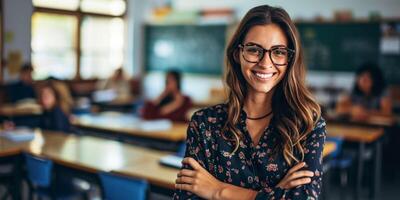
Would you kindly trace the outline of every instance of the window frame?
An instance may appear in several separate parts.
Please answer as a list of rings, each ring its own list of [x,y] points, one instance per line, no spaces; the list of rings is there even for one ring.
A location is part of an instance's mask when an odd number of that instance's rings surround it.
[[[3,83],[3,79],[4,73],[3,74],[4,69],[3,62],[4,42],[4,33],[3,35],[4,30],[4,26],[3,22],[4,18],[3,13],[3,1],[0,1],[0,83]]]
[[[82,77],[80,73],[81,67],[81,37],[82,33],[81,32],[83,19],[87,16],[93,17],[114,18],[121,18],[124,22],[124,26],[126,27],[127,6],[128,2],[127,0],[122,0],[124,1],[126,6],[125,10],[122,14],[118,15],[91,12],[83,11],[81,9],[81,4],[82,0],[79,0],[79,5],[77,9],[78,10],[66,10],[55,8],[51,8],[33,5],[33,10],[32,17],[34,13],[40,13],[55,14],[72,16],[76,17],[78,22],[76,26],[76,37],[74,42],[75,44],[75,49],[74,49],[76,56],[77,57],[75,66],[76,70],[76,73],[73,79],[76,80],[82,80]],[[125,34],[124,37],[126,37]]]

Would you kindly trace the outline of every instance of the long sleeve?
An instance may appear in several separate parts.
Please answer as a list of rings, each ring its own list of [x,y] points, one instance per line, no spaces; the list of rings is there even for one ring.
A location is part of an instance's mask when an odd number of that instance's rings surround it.
[[[51,111],[46,111],[42,114],[40,128],[49,130],[58,131],[69,132],[70,130],[70,124],[68,118],[58,106]]]
[[[58,131],[69,132],[70,130],[70,125],[68,117],[65,114],[62,110],[61,108],[57,107],[54,114],[54,121],[55,125],[54,129]]]
[[[185,157],[191,157],[198,161],[203,168],[207,169],[208,164],[206,152],[206,143],[200,129],[204,129],[205,124],[199,120],[202,114],[201,112],[196,112],[192,117],[187,131],[186,146]],[[177,200],[184,199],[202,199],[196,195],[186,191],[182,190],[175,190],[175,195],[174,193],[173,199]],[[190,169],[190,166],[184,165],[181,169]]]
[[[306,170],[314,171],[314,176],[309,184],[299,186],[293,189],[285,190],[277,187],[273,188],[265,188],[261,189],[256,197],[256,200],[275,199],[318,199],[321,192],[322,182],[322,159],[323,147],[325,142],[326,134],[325,121],[321,118],[314,129],[309,135],[306,141],[304,160],[306,164]]]

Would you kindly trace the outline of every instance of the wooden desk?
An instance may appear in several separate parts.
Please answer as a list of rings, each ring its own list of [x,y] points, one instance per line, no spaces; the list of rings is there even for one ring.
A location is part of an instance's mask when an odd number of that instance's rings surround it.
[[[185,140],[188,123],[173,123],[172,128],[168,130],[154,131],[149,131],[141,129],[138,124],[142,122],[139,118],[133,116],[128,114],[112,114],[108,115],[104,114],[98,115],[86,115],[78,117],[71,123],[75,126],[79,128],[87,128],[100,131],[118,133],[130,136],[142,137],[147,138],[162,140],[172,142],[179,142]]]
[[[371,126],[378,127],[391,127],[395,125],[396,123],[396,117],[394,116],[372,115],[370,116],[365,120],[361,120],[363,121],[358,120],[350,119],[350,116],[340,116],[336,114],[330,114],[326,116],[325,115],[326,120],[330,123],[342,124],[351,125]]]
[[[357,125],[347,125],[328,122],[327,125],[327,132],[328,136],[333,137],[342,137],[344,140],[349,141],[355,142],[372,143],[376,141],[381,137],[382,137],[384,133],[384,129],[383,128],[373,127],[368,127]]]
[[[162,156],[169,154],[165,152],[156,151],[123,143],[116,141],[90,136],[83,136],[69,135],[62,133],[36,130],[36,134],[35,139],[29,142],[13,142],[3,138],[0,138],[0,155],[10,155],[20,153],[24,151],[37,155],[45,156],[57,162],[63,163],[72,167],[81,169],[92,172],[113,170],[140,163],[155,153]]]
[[[169,182],[174,182],[178,169],[172,169],[158,164],[158,159],[170,153],[168,152],[163,152],[144,148],[119,142],[91,136],[83,136],[69,135],[62,133],[36,130],[35,140],[27,142],[13,142],[0,136],[0,156],[5,156],[16,155],[23,152],[27,152],[36,155],[48,158],[59,164],[91,173],[96,173],[100,171],[117,171],[129,167],[138,167],[139,174],[133,174],[133,176],[146,179],[152,184],[165,187],[165,183],[168,178],[173,177]],[[161,171],[153,171],[154,168]]]
[[[350,125],[327,122],[327,132],[328,136],[333,137],[342,137],[344,140],[358,143],[359,147],[358,146],[357,175],[357,189],[356,187],[357,198],[359,199],[361,195],[362,186],[362,182],[364,163],[364,157],[366,149],[366,145],[369,144],[373,147],[374,155],[373,161],[374,163],[374,172],[373,189],[374,199],[378,199],[379,194],[380,190],[381,172],[382,154],[382,148],[381,139],[384,134],[384,128],[376,127],[369,127],[357,125]]]
[[[67,135],[62,133],[36,130],[35,140],[27,142],[21,142],[15,143],[0,136],[0,156],[11,155],[16,155],[22,152],[28,152],[37,155],[46,157],[59,164],[80,170],[92,173],[96,173],[100,171],[110,171],[132,177],[146,179],[150,184],[169,189],[174,189],[175,180],[179,169],[166,167],[159,164],[160,158],[170,153],[147,149],[115,141],[89,136],[85,136]],[[326,142],[323,154],[325,156],[334,151],[336,147],[334,143]]]
[[[40,105],[38,104],[6,104],[1,106],[0,107],[0,116],[11,117],[21,116],[34,115],[39,115],[42,113],[42,109]]]

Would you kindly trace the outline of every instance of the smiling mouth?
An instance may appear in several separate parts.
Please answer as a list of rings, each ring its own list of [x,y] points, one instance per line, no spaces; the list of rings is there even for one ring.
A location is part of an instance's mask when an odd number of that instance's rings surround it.
[[[277,72],[273,73],[262,73],[253,71],[253,74],[259,79],[264,80],[268,80],[272,78],[276,73]]]

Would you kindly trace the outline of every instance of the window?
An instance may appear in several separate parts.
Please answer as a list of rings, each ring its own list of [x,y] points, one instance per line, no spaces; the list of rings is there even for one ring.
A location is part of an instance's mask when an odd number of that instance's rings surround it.
[[[33,14],[32,19],[32,62],[35,67],[35,78],[40,79],[44,79],[51,75],[57,78],[64,79],[70,79],[74,78],[76,71],[77,56],[75,52],[76,48],[75,42],[76,40],[76,29],[78,21],[76,17],[65,15],[44,13],[38,12]]]
[[[106,78],[110,76],[116,68],[122,66],[123,60],[123,35],[122,35],[124,28],[122,18],[108,18],[92,17],[88,16],[83,19],[81,33],[82,33],[81,40],[81,69],[80,71],[82,78],[89,78],[93,77]]]
[[[81,9],[86,12],[91,12],[107,14],[112,15],[122,15],[125,11],[126,7],[126,3],[122,0],[82,0]]]
[[[77,10],[79,6],[79,0],[40,0],[33,0],[33,5],[37,7],[43,7],[56,9],[71,10]]]
[[[121,67],[123,63],[124,47],[124,38],[125,26],[123,18],[126,10],[126,0],[33,0],[35,10],[32,16],[32,63],[35,68],[34,79],[45,79],[50,76],[62,79],[82,78],[86,79],[97,78],[106,78],[110,76],[116,68]]]

